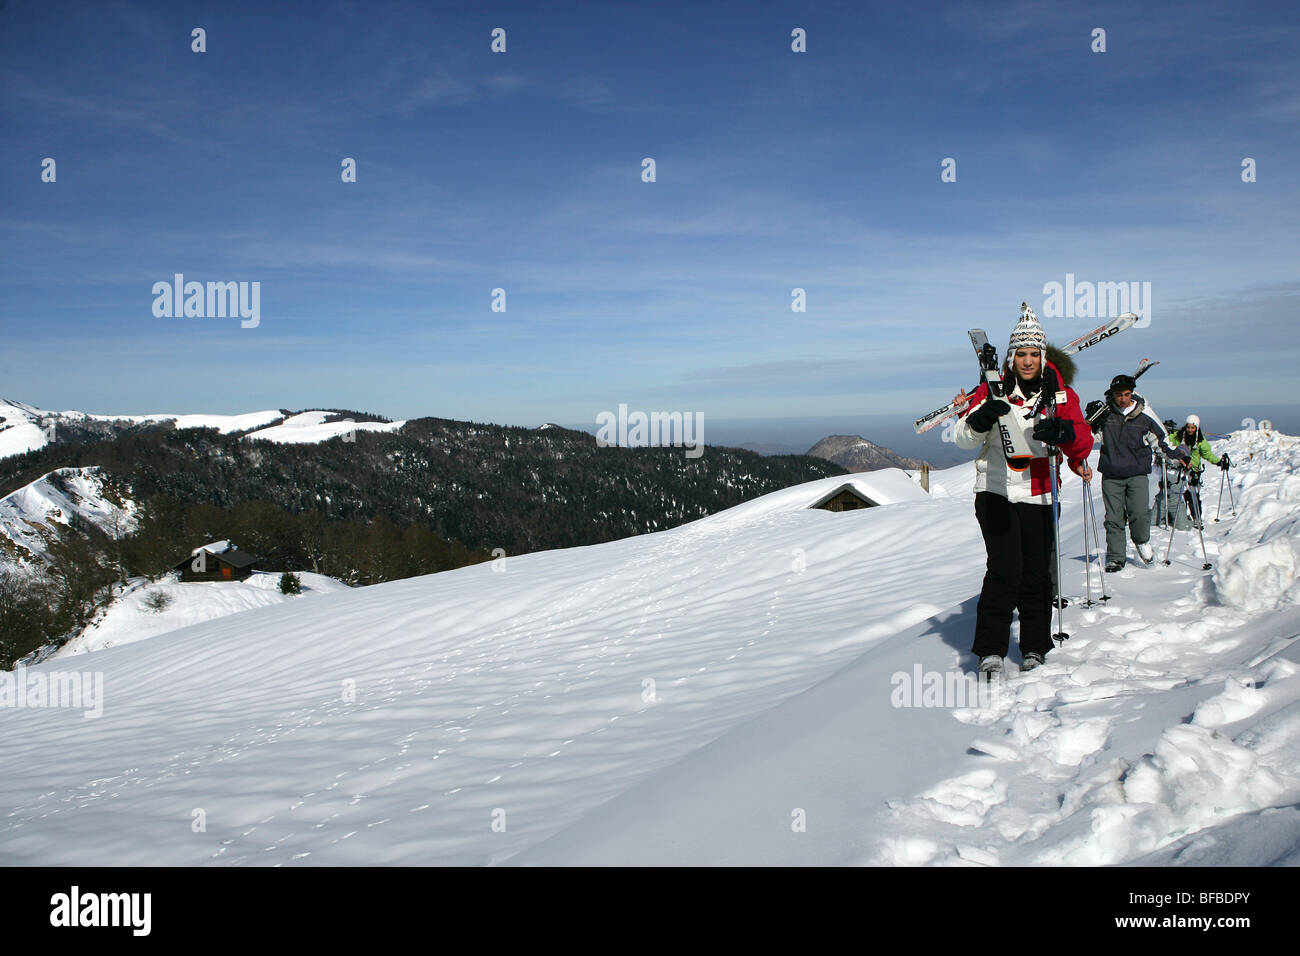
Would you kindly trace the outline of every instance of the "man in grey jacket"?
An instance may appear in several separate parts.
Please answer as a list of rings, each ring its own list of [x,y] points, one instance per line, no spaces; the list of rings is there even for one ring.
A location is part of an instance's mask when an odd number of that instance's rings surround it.
[[[1135,380],[1129,374],[1114,377],[1107,395],[1106,410],[1093,426],[1095,431],[1100,431],[1102,443],[1098,467],[1102,476],[1107,551],[1106,572],[1117,572],[1126,564],[1125,525],[1141,559],[1147,565],[1154,560],[1154,552],[1150,545],[1150,501],[1149,478],[1153,462],[1153,447],[1160,447],[1166,457],[1186,458],[1185,452],[1172,444],[1162,424],[1140,395],[1134,392]]]

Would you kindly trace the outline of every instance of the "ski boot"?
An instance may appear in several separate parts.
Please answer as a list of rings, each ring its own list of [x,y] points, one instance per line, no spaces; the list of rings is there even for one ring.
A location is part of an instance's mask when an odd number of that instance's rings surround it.
[[[1001,680],[1003,675],[1003,660],[1000,656],[992,655],[987,655],[980,658],[979,667],[979,675],[981,680],[985,680],[991,683]]]
[[[1044,655],[1037,652],[1028,652],[1023,655],[1023,659],[1019,669],[1021,673],[1031,670],[1041,665],[1045,662]]]

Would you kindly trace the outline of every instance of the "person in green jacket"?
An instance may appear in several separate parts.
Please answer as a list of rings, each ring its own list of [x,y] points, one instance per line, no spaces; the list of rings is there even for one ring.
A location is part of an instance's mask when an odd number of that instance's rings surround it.
[[[1201,502],[1199,493],[1200,479],[1206,462],[1217,465],[1225,471],[1232,466],[1227,453],[1221,457],[1215,455],[1208,440],[1203,434],[1199,417],[1194,414],[1189,414],[1182,428],[1171,436],[1171,440],[1177,444],[1185,445],[1190,454],[1189,470],[1190,476],[1187,494],[1189,509],[1192,505],[1191,496],[1195,497],[1195,515],[1201,515]]]

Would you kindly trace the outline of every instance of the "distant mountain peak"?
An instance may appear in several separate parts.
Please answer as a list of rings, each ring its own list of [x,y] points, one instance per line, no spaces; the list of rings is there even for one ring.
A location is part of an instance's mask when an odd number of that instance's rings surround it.
[[[872,471],[885,468],[918,469],[927,463],[922,460],[901,456],[886,447],[878,445],[858,435],[831,435],[818,442],[805,454],[833,462],[852,472]]]

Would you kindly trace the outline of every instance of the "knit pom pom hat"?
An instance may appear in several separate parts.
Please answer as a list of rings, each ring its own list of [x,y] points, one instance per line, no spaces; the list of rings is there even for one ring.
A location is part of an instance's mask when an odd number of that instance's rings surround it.
[[[1025,348],[1037,349],[1042,353],[1046,353],[1047,343],[1045,333],[1035,314],[1026,302],[1022,302],[1019,320],[1010,337],[1007,357],[1009,361],[1018,349]]]

